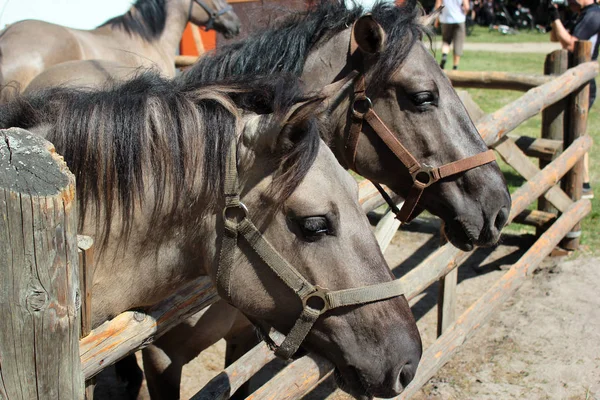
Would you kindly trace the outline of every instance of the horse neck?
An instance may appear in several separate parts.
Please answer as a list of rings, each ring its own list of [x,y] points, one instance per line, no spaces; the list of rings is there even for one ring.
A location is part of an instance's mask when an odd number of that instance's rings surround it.
[[[174,69],[174,62],[176,53],[182,36],[189,19],[190,7],[191,0],[170,0],[166,2],[167,12],[167,16],[164,30],[158,40],[159,45],[163,50],[173,65]]]
[[[349,73],[348,64],[348,55],[350,36],[350,28],[345,30],[334,35],[331,39],[319,46],[313,51],[311,51],[305,63],[302,75],[302,81],[305,82],[308,91],[317,91],[336,80],[344,77],[344,73]],[[343,135],[343,126],[332,126],[331,129],[324,129],[320,130],[321,136],[324,141],[330,145],[340,139]],[[347,110],[342,103],[349,101],[346,97],[337,107],[333,114],[333,118],[329,119],[332,124],[341,125],[345,125],[345,111]],[[335,155],[339,158],[339,154]]]

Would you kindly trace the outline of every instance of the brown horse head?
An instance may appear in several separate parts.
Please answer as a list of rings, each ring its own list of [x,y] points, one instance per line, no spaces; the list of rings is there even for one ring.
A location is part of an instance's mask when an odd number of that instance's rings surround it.
[[[487,149],[450,83],[421,41],[426,29],[420,24],[420,13],[414,0],[409,0],[400,7],[386,1],[376,4],[369,16],[359,8],[348,8],[343,1],[322,0],[308,11],[290,16],[278,26],[259,32],[244,41],[222,48],[208,57],[204,57],[182,77],[188,84],[218,77],[263,74],[286,71],[302,76],[307,91],[319,91],[331,82],[339,82],[355,70],[365,77],[365,95],[370,98],[374,110],[396,138],[423,167],[437,167],[481,153]],[[511,200],[497,163],[491,162],[445,178],[426,188],[418,204],[444,220],[447,236],[454,245],[463,249],[493,244],[498,240],[500,231],[507,220]],[[346,90],[332,101],[334,105],[326,122],[328,129],[321,129],[322,137],[341,163],[375,182],[386,184],[399,194],[406,197],[414,181],[406,167],[375,132],[369,124],[363,123],[358,139],[355,162],[351,163],[346,150],[348,133],[352,124],[353,90]]]
[[[233,10],[232,6],[227,4],[226,0],[185,0],[191,2],[190,6],[189,21],[197,25],[203,26],[207,29],[213,29],[224,35],[225,38],[231,38],[238,35],[240,31],[241,23],[238,17]]]
[[[414,16],[414,3],[409,2],[404,7],[376,6],[372,14],[364,15],[356,20],[347,37],[349,52],[345,73],[354,70],[359,72],[359,79],[355,79],[354,92],[336,104],[336,134],[332,142],[338,150],[337,155],[341,162],[372,181],[385,184],[404,197],[408,197],[415,178],[406,162],[400,158],[383,138],[381,131],[389,131],[424,169],[435,168],[485,152],[486,146],[449,81],[421,40],[422,32]],[[441,179],[425,189],[418,204],[444,220],[446,237],[456,246],[469,251],[474,245],[485,246],[497,242],[501,230],[507,221],[511,203],[504,178],[496,162],[489,162]],[[351,110],[362,107],[372,108],[380,121],[361,120],[361,130],[355,145],[349,145],[349,134],[356,122]],[[404,28],[390,25],[393,16],[385,13],[397,13],[397,19],[404,17]],[[358,83],[363,78],[366,91],[359,94]]]
[[[261,125],[256,121],[246,123],[239,158],[242,201],[247,207],[250,218],[270,245],[310,283],[331,291],[365,286],[391,281],[392,277],[359,203],[356,182],[339,164],[332,152],[319,138],[312,115],[317,104],[300,105],[285,121],[276,123],[274,128],[256,130]],[[406,299],[402,296],[366,304],[330,310],[322,315],[310,331],[304,345],[330,359],[336,366],[345,388],[357,395],[390,397],[399,394],[413,378],[422,352],[420,337]],[[264,256],[257,254],[246,241],[240,239],[228,292],[231,302],[252,320],[274,327],[283,332],[289,332],[302,311],[303,304],[293,291],[267,266]]]

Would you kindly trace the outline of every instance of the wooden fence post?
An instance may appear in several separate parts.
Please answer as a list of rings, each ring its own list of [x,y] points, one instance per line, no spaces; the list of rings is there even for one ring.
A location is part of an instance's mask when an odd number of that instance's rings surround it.
[[[20,129],[0,130],[0,250],[0,342],[0,398],[8,400],[25,399],[83,399],[84,386],[79,355],[80,303],[77,243],[77,221],[74,178],[51,144],[40,137]]]
[[[586,134],[588,109],[589,105],[589,85],[585,85],[574,91],[570,97],[568,112],[568,122],[565,130],[564,143],[564,148],[566,148],[576,139]],[[583,180],[583,158],[565,175],[563,182],[563,188],[573,201],[581,199]],[[574,66],[590,61],[592,48],[590,41],[576,41],[572,61]],[[578,224],[573,227],[572,231],[567,234],[561,243],[561,247],[567,250],[576,250],[579,245],[579,238],[581,234],[581,225]]]
[[[567,101],[563,99],[546,108],[542,112],[542,125],[541,138],[564,141],[564,112],[566,107]],[[554,51],[546,56],[544,67],[544,74],[549,75],[559,75],[565,72],[568,68],[568,63],[569,59],[567,50],[562,49]],[[558,210],[551,205],[543,196],[538,199],[538,210],[551,213],[558,214]],[[542,159],[539,160],[539,166],[541,170],[560,154],[560,151],[556,151],[550,160]],[[540,227],[535,230],[538,237],[545,231],[546,227]]]

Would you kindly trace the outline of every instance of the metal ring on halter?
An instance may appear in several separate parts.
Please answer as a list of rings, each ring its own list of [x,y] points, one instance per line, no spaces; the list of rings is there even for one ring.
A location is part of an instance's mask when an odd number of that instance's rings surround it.
[[[429,167],[421,167],[420,169],[411,174],[414,182],[418,182],[427,187],[436,182],[436,180],[433,174],[433,168]]]
[[[326,297],[329,290],[321,287],[315,284],[315,291],[307,295],[301,299],[303,304],[303,308],[309,307],[316,311],[319,311],[320,315],[321,315],[330,309],[330,305]],[[319,299],[320,304],[311,304],[307,303],[312,299],[315,299],[315,298]]]
[[[365,96],[354,100],[351,110],[354,116],[361,118],[370,110],[373,106],[372,102],[370,98]],[[364,111],[362,112],[357,110],[357,107],[356,107],[358,103],[365,103],[366,107]]]
[[[236,220],[238,222],[242,221],[243,219],[247,217],[249,213],[247,208],[244,203],[240,202],[239,205],[235,205],[225,206],[223,210],[223,220],[226,221]],[[241,211],[241,215],[228,215],[228,211],[236,210]]]

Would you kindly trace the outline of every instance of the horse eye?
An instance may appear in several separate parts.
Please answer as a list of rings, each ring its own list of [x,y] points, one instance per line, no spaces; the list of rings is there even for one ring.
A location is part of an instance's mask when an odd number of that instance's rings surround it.
[[[434,104],[435,100],[435,97],[433,93],[428,91],[423,91],[425,92],[421,92],[415,93],[412,97],[413,103],[417,106],[425,106],[429,105]]]
[[[323,237],[332,233],[328,222],[326,217],[322,216],[316,216],[312,217],[307,217],[299,219],[297,222],[303,235],[306,240],[311,241],[315,241],[320,239]]]

